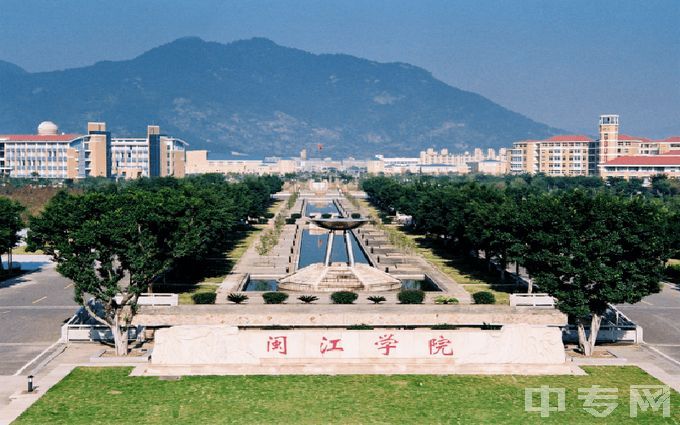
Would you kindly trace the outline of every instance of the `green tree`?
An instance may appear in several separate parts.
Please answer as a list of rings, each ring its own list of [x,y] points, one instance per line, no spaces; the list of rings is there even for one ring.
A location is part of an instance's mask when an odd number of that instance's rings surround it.
[[[22,213],[26,210],[21,204],[8,198],[0,197],[0,255],[8,253],[8,267],[11,274],[12,268],[12,249],[16,246],[20,239],[18,233],[24,226],[24,222],[22,218]],[[2,261],[0,261],[0,270],[2,270]]]
[[[74,282],[75,298],[97,321],[110,327],[118,355],[126,355],[128,350],[127,329],[136,313],[138,297],[148,290],[152,283],[172,268],[178,258],[200,255],[210,247],[209,235],[215,236],[213,216],[208,220],[201,212],[206,205],[197,197],[193,197],[176,188],[163,187],[155,191],[132,187],[121,191],[89,192],[82,195],[71,195],[61,192],[48,204],[44,212],[31,220],[29,239],[31,249],[42,249],[56,260],[58,272]],[[103,315],[97,315],[84,299],[87,294],[103,305]]]
[[[540,289],[557,298],[557,307],[574,319],[578,330],[579,346],[587,356],[592,354],[603,315],[610,303],[636,303],[645,296],[658,291],[664,265],[670,252],[669,222],[667,211],[659,204],[640,197],[622,198],[603,191],[593,194],[580,190],[533,196],[525,203],[528,230],[522,236],[526,244],[524,265]],[[590,335],[586,336],[585,325],[590,320]]]

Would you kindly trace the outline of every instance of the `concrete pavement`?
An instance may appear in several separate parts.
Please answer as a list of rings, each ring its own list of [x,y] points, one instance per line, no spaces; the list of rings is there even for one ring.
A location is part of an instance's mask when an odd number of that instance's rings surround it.
[[[627,304],[615,306],[632,320],[643,328],[643,339],[646,344],[680,363],[680,286],[671,284],[664,284],[662,291],[644,298],[641,302],[633,305]]]
[[[90,363],[90,359],[100,351],[102,346],[96,343],[72,343],[67,346],[63,345],[57,352],[57,356],[49,362],[45,362],[35,373],[34,380],[34,390],[31,394],[26,392],[27,384],[27,377],[23,375],[17,376],[0,376],[0,416],[0,425],[8,425],[17,418],[20,414],[34,403],[48,391],[51,387],[59,382],[77,366],[99,366]]]
[[[56,272],[54,264],[50,262],[48,256],[38,255],[14,255],[14,262],[21,263],[24,268],[29,268],[34,270],[21,276],[0,283],[0,376],[13,374],[55,342],[60,336],[60,328],[64,321],[69,319],[78,308],[73,299],[73,288],[70,281],[62,277]]]

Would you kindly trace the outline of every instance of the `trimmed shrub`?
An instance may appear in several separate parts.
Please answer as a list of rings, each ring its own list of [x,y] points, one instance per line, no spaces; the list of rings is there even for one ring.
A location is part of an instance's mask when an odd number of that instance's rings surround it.
[[[366,298],[368,299],[368,300],[373,302],[375,304],[379,304],[386,301],[386,298],[382,296],[370,296]]]
[[[499,330],[503,327],[500,325],[496,325],[490,324],[486,322],[483,322],[483,323],[480,327],[481,330]]]
[[[399,292],[397,296],[400,303],[405,304],[422,304],[425,297],[424,291],[415,289],[406,289],[408,290],[403,290]]]
[[[356,325],[351,325],[346,328],[348,330],[373,330],[374,328],[375,327],[365,324],[360,324]]]
[[[301,214],[299,213],[295,213],[291,214],[290,218],[294,220],[300,219],[301,218]]]
[[[236,304],[240,304],[244,302],[250,298],[245,294],[239,293],[231,293],[227,295],[227,300]]]
[[[332,214],[328,213],[323,213],[321,216],[321,218],[326,219],[328,219],[332,217]]]
[[[350,218],[357,219],[361,218],[361,214],[359,213],[352,213]]]
[[[306,304],[313,303],[313,302],[318,300],[319,299],[317,296],[311,295],[302,295],[296,298]]]
[[[265,304],[280,304],[286,301],[289,296],[286,292],[266,292],[262,294]]]
[[[458,304],[459,300],[458,299],[454,297],[439,296],[434,299],[435,304]]]
[[[191,298],[195,304],[215,304],[216,298],[216,293],[210,292],[201,292],[203,293],[198,293],[192,294]]]
[[[334,304],[352,304],[358,298],[358,294],[350,291],[338,291],[331,294],[331,299]]]
[[[291,224],[295,224],[295,222],[296,220],[292,218],[287,218],[285,221],[285,223],[289,225]]]
[[[475,303],[476,304],[494,304],[496,301],[494,294],[488,291],[481,291],[473,294],[472,296]]]
[[[460,328],[458,326],[444,323],[440,324],[438,324],[431,326],[431,329],[434,330],[455,330]]]
[[[274,218],[275,214],[271,212],[266,212],[264,215],[265,218],[269,219]]]

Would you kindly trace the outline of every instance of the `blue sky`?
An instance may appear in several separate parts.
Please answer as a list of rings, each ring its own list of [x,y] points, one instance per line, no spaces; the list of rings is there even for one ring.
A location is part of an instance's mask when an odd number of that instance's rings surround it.
[[[207,40],[225,42],[257,36],[270,38],[280,44],[317,53],[346,53],[375,60],[407,62],[427,69],[446,83],[481,94],[509,108],[550,125],[579,132],[595,132],[599,113],[620,113],[623,133],[657,137],[680,133],[680,0],[591,0],[349,1],[282,1],[152,0],[136,1],[66,0],[0,0],[0,58],[17,64],[32,72],[85,66],[100,60],[128,59],[158,45],[183,36],[197,35]]]

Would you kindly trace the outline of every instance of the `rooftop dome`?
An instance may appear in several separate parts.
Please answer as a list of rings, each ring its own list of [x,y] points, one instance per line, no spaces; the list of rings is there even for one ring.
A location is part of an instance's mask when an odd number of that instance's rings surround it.
[[[38,127],[38,134],[41,135],[57,135],[58,133],[58,126],[54,123],[50,121],[45,121],[41,123],[40,123]]]

